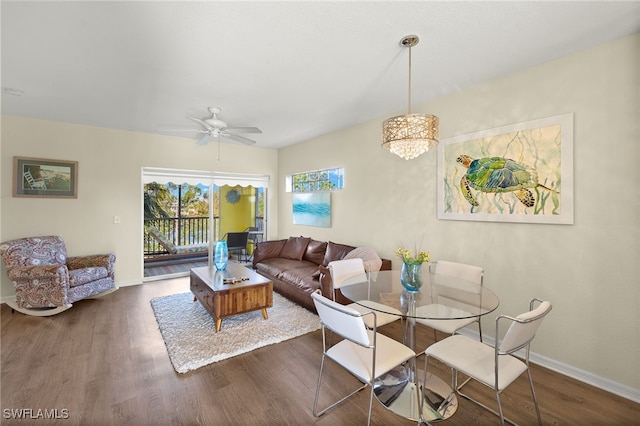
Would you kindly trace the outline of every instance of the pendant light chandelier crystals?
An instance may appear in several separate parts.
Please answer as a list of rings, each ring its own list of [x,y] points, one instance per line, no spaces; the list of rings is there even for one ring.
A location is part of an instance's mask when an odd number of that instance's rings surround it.
[[[404,36],[400,43],[403,46],[409,48],[409,79],[408,102],[408,114],[394,117],[388,119],[383,122],[382,137],[383,141],[382,146],[391,152],[407,160],[415,158],[428,151],[430,147],[435,146],[438,142],[438,126],[439,120],[436,116],[424,114],[411,114],[411,48],[417,44],[419,40],[418,36],[414,35]]]

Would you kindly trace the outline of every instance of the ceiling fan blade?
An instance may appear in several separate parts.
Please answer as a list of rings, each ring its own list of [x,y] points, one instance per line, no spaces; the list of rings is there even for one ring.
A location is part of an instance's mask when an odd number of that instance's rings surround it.
[[[209,132],[206,133],[206,134],[199,139],[196,143],[196,145],[203,145],[207,144],[212,137],[211,133]]]
[[[242,143],[246,145],[254,145],[256,142],[253,140],[237,135],[225,132],[221,132],[220,135],[226,138]]]
[[[208,130],[198,129],[160,129],[160,131],[165,132],[179,132],[198,133],[204,133],[202,134],[209,133],[209,131]]]
[[[208,123],[201,119],[193,117],[187,116],[185,117],[197,123],[198,123],[205,128],[209,130],[212,130],[212,125],[211,127]]]
[[[256,127],[228,127],[224,130],[226,131],[230,131],[236,133],[250,133],[259,134],[263,132],[258,128]]]

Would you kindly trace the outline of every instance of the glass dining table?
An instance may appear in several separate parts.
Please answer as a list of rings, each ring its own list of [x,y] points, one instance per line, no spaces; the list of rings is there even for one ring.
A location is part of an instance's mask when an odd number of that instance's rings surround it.
[[[405,291],[401,283],[399,270],[375,272],[353,276],[346,280],[340,290],[345,297],[351,301],[375,311],[399,316],[398,311],[406,322],[406,331],[404,335],[404,343],[420,354],[425,348],[415,347],[415,335],[416,319],[449,320],[480,317],[494,311],[499,306],[499,299],[492,291],[481,285],[452,276],[437,274],[430,270],[424,277],[424,284],[418,292]],[[386,408],[408,419],[419,420],[419,398],[423,398],[422,418],[428,421],[444,420],[452,416],[457,409],[458,403],[456,395],[449,384],[431,374],[427,375],[426,383],[421,383],[425,373],[419,371],[414,362],[398,367],[385,375],[378,378],[374,387],[375,396]]]

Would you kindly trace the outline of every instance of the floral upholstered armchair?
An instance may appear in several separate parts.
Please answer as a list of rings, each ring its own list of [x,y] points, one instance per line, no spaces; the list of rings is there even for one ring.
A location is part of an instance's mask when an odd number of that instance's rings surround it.
[[[114,275],[115,255],[111,253],[86,256],[68,257],[63,239],[57,236],[23,238],[0,243],[0,253],[9,278],[14,284],[17,299],[6,303],[14,309],[25,314],[40,316],[54,315],[70,308],[74,302],[88,298],[96,298],[110,293],[118,289],[115,284]]]

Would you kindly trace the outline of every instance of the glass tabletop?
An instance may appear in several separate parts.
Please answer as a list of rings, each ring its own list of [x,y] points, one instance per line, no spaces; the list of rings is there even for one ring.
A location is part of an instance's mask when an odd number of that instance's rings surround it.
[[[405,290],[400,281],[400,270],[388,271],[373,272],[369,274],[359,274],[345,280],[340,290],[345,297],[351,301],[376,311],[397,315],[399,310],[404,317],[420,319],[431,319],[446,320],[478,317],[494,311],[499,306],[499,299],[491,290],[479,284],[455,277],[431,272],[424,274],[424,284],[418,292],[410,292]]]

